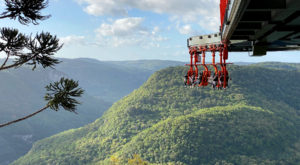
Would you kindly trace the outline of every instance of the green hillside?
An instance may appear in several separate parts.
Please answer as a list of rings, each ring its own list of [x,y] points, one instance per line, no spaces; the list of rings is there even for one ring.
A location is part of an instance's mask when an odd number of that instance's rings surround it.
[[[59,59],[63,62],[53,69],[49,69],[37,68],[34,72],[30,68],[25,66],[17,69],[12,69],[0,72],[0,79],[1,83],[0,88],[1,95],[0,96],[0,124],[30,114],[44,106],[45,102],[43,99],[45,92],[45,86],[52,82],[57,80],[62,76],[69,77],[79,81],[80,86],[85,90],[85,95],[79,100],[83,103],[78,108],[78,115],[65,111],[55,112],[51,110],[42,113],[32,118],[8,127],[0,129],[0,165],[6,165],[28,152],[34,142],[66,130],[83,126],[94,121],[101,116],[103,112],[109,108],[113,102],[128,94],[143,84],[156,69],[170,65],[176,65],[180,63],[165,61],[152,61],[148,60],[129,62],[131,61],[117,62],[105,62],[92,59]],[[145,66],[155,66],[159,68],[146,69]],[[138,66],[140,69],[136,71]]]
[[[100,118],[93,123],[78,129],[70,130],[37,142],[27,155],[12,163],[16,164],[110,164],[110,157],[113,155],[124,162],[134,154],[138,154],[144,159],[153,164],[195,165],[204,164],[300,164],[300,103],[298,102],[300,94],[300,72],[296,70],[274,69],[255,66],[231,66],[230,72],[233,79],[229,89],[220,91],[210,89],[184,88],[182,75],[189,69],[185,67],[173,67],[157,72],[140,88],[116,103]]]

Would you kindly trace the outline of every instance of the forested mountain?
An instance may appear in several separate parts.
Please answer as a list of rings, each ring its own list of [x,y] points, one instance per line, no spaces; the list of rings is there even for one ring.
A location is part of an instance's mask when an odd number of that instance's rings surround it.
[[[265,67],[275,69],[293,70],[300,70],[300,65],[296,63],[288,63],[272,62],[266,62],[262,63],[258,63],[251,65],[254,66]]]
[[[62,71],[74,79],[80,80],[80,84],[92,95],[102,99],[103,100],[111,102],[114,102],[120,99],[124,96],[132,92],[132,90],[137,88],[143,84],[149,77],[153,73],[161,68],[165,68],[169,66],[183,65],[185,63],[174,61],[150,60],[126,61],[100,61],[92,59],[84,58],[71,60],[69,59],[63,59],[63,63],[59,64],[56,68]]]
[[[183,65],[186,63],[176,61],[172,61],[156,60],[137,60],[135,61],[108,61],[109,63],[124,67],[128,69],[130,68],[128,67],[135,69],[139,69],[151,71],[157,71],[161,69],[166,68],[166,66],[174,66],[179,65]]]
[[[63,62],[57,65],[56,69],[47,69],[37,68],[34,72],[28,67],[23,67],[0,72],[0,124],[14,119],[19,118],[34,112],[44,106],[46,103],[43,98],[46,91],[44,87],[51,82],[58,80],[61,76],[69,77],[79,81],[80,86],[86,91],[84,95],[80,100],[83,104],[78,107],[78,115],[65,111],[55,112],[50,109],[32,118],[8,127],[0,129],[0,164],[6,164],[14,160],[28,152],[34,142],[41,139],[71,128],[76,128],[92,122],[101,116],[103,112],[109,108],[113,102],[128,94],[145,82],[148,78],[155,70],[141,69],[136,71],[136,65],[134,68],[129,65],[120,65],[109,62],[103,62],[92,59],[61,59]],[[178,62],[160,61],[162,67],[179,64]],[[158,61],[148,61],[150,65]],[[147,63],[147,61],[141,61],[142,64]],[[139,64],[139,61],[134,62]]]
[[[185,165],[218,164],[300,164],[300,104],[299,100],[300,94],[300,70],[280,69],[253,65],[251,66],[230,66],[232,81],[229,90],[214,90],[207,88],[187,88],[183,86],[183,76],[189,68],[183,67],[172,67],[154,73],[144,85],[113,105],[103,116],[92,123],[78,129],[69,130],[51,137],[38,141],[26,155],[13,163],[14,164],[111,164],[112,159],[121,161],[123,165],[133,154],[137,154],[152,164],[162,164]]]

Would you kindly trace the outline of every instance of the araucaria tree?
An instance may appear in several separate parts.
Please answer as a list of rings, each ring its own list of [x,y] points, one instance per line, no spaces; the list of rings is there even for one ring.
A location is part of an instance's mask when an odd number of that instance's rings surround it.
[[[37,65],[41,65],[43,68],[52,67],[61,62],[54,58],[54,54],[62,48],[57,37],[45,32],[42,32],[34,36],[21,33],[17,29],[7,28],[0,28],[0,56],[6,55],[2,64],[0,64],[0,71],[13,68],[17,68],[23,65],[30,65],[34,71]],[[78,87],[78,82],[71,79],[61,78],[60,81],[52,83],[46,87],[47,92],[45,96],[45,99],[48,103],[41,109],[34,113],[19,119],[4,124],[0,124],[0,128],[27,119],[49,108],[58,111],[60,107],[71,112],[75,112],[76,107],[79,103],[76,99],[76,97],[80,97],[84,91]],[[50,15],[43,16],[40,12],[48,6],[48,0],[5,0],[6,9],[0,14],[0,19],[10,19],[19,21],[21,24],[26,25],[31,24],[38,25],[40,21],[50,18]],[[13,61],[9,59],[14,59]]]

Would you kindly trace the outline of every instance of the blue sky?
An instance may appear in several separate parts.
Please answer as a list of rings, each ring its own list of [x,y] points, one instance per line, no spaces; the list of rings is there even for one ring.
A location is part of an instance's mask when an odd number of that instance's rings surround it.
[[[32,25],[26,26],[20,25],[17,21],[5,20],[1,20],[1,25],[8,27],[15,27],[28,34],[43,31],[47,31],[58,36],[64,45],[63,49],[57,53],[56,57],[73,58],[95,58],[99,60],[124,60],[155,59],[188,61],[189,57],[188,50],[186,46],[186,39],[191,36],[217,32],[219,25],[219,11],[218,4],[219,0],[115,0],[49,0],[49,7],[42,12],[53,16],[49,19],[42,22],[37,26]],[[300,52],[275,52],[263,57],[249,57],[247,53],[230,53],[229,60],[233,62],[252,62],[271,61],[294,62],[300,62]],[[2,10],[4,5],[1,5]]]

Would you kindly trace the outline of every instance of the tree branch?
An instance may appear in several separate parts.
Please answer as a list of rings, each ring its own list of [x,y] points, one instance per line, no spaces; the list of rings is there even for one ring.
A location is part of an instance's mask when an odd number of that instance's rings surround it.
[[[51,106],[47,105],[45,107],[41,109],[36,112],[22,118],[12,121],[9,122],[4,124],[0,124],[0,128],[10,125],[14,123],[16,123],[22,121],[31,117],[45,110]]]
[[[33,59],[35,56],[30,57],[32,58],[28,58],[28,60],[21,62],[12,64],[12,65],[5,66],[1,66],[0,68],[0,72],[2,70],[4,70],[12,68],[17,67],[26,63]]]
[[[8,15],[0,16],[0,19],[8,18],[12,16],[12,14]]]
[[[0,71],[3,70],[13,68],[21,65],[29,61],[30,60],[24,62],[18,63],[17,63],[7,66],[2,66],[0,67]]]
[[[1,66],[0,68],[6,67],[5,66],[9,58],[10,54],[7,54],[7,57],[4,62]]]

